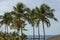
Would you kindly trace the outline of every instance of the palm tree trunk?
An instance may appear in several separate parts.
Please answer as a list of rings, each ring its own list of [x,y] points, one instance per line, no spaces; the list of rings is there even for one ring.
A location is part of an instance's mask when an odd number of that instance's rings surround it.
[[[6,28],[7,26],[5,24],[5,40],[6,40],[6,36],[7,36],[6,32]]]
[[[22,27],[21,29],[21,37],[23,33],[22,31]],[[23,38],[20,39],[23,40]]]
[[[45,33],[44,22],[42,22],[43,28],[44,40],[45,40]]]
[[[33,26],[33,40],[35,40],[35,28]]]
[[[7,37],[8,40],[8,26],[6,24],[7,33],[6,35]]]
[[[19,29],[17,29],[17,34],[19,34]]]
[[[18,33],[19,33],[17,28],[17,40],[19,40],[18,37]]]
[[[38,40],[40,40],[40,30],[39,29],[40,29],[38,25],[38,37],[39,37]]]
[[[19,29],[17,29],[17,32],[18,36],[17,40],[19,40]]]
[[[6,25],[5,27],[5,37],[6,35]]]
[[[8,33],[8,25],[7,27],[7,35]]]

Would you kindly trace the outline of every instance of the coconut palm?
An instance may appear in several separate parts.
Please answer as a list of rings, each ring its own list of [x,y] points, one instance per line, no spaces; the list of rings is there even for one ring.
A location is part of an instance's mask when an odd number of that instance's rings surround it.
[[[42,15],[41,19],[42,21],[43,27],[44,39],[45,40],[45,34],[44,23],[48,24],[47,25],[48,28],[50,25],[50,23],[49,19],[54,19],[52,20],[58,21],[55,17],[53,13],[54,13],[54,9],[50,9],[52,8],[45,4],[42,4],[40,8],[41,13]]]
[[[33,40],[34,40],[35,36],[35,31],[34,24],[35,26],[34,15],[33,17],[34,13],[32,16],[32,14],[34,10],[28,9],[30,8],[25,8],[25,12],[27,13],[24,14],[24,18],[27,22],[28,20],[28,23],[32,25],[33,29]]]
[[[22,28],[26,27],[24,26],[25,24],[25,22],[17,17],[14,17],[12,22],[12,26],[14,27],[11,27],[17,29],[17,30],[18,35],[21,28],[21,36],[22,34]]]
[[[55,17],[53,13],[54,11],[54,9],[52,9],[48,6],[46,4],[42,4],[40,8],[37,7],[33,10],[35,10],[34,13],[35,15],[36,13],[35,17],[36,15],[35,19],[36,21],[35,22],[37,23],[38,29],[39,39],[40,37],[40,33],[39,28],[40,30],[39,25],[40,21],[42,21],[43,27],[44,36],[44,40],[45,40],[45,34],[44,23],[47,24],[47,27],[51,26],[50,25],[49,17],[51,19],[55,19],[53,20],[58,21]]]
[[[35,15],[36,17],[35,18],[36,25],[38,27],[38,36],[39,36],[39,39],[38,40],[40,40],[40,27],[39,27],[40,21],[44,20],[44,21],[47,23],[48,26],[50,24],[49,20],[47,18],[46,21],[45,21],[45,18],[44,15],[42,15],[40,9],[37,7],[35,8],[35,13],[36,15]],[[48,24],[47,22],[49,22]],[[46,22],[46,21],[48,21]]]
[[[12,18],[10,13],[8,12],[7,12],[2,16],[1,16],[0,20],[1,18],[0,24],[2,25],[0,26],[5,25],[5,36],[7,36],[8,32],[8,25],[9,27],[12,19]],[[7,30],[7,35],[6,32],[6,28]]]
[[[35,8],[31,10],[32,11],[27,13],[31,13],[29,15],[29,21],[28,19],[29,23],[31,23],[33,27],[33,38],[35,38],[35,31],[34,27],[35,25],[38,26],[38,33],[39,39],[37,40],[40,40],[40,29],[39,31],[40,27],[39,29],[39,23],[41,19],[40,18],[40,13],[39,15],[40,11],[38,7]]]
[[[17,29],[18,33],[21,28],[21,36],[23,32],[22,31],[22,30],[25,26],[25,20],[24,22],[25,16],[25,5],[22,3],[18,3],[15,8],[15,6],[13,7],[14,9],[15,10],[11,12],[12,16],[14,17],[13,22],[13,23]],[[22,38],[22,40],[23,40],[23,39]]]
[[[38,7],[37,6],[34,10],[35,18],[36,25],[38,28],[38,35],[39,39],[37,40],[40,40],[40,29],[39,25],[41,20],[39,19],[41,19],[40,16],[40,11]]]
[[[36,21],[35,23],[35,18],[34,9],[30,10],[32,9],[27,8],[26,18],[27,18],[28,23],[32,25],[33,29],[33,40],[36,40],[34,39],[35,37],[35,26],[34,28]]]
[[[5,31],[6,29],[7,28],[7,34],[8,32],[8,25],[9,27],[12,20],[12,17],[10,13],[8,12],[7,12],[2,16],[1,17],[1,22],[0,20],[1,26],[5,24],[6,28],[5,26]],[[6,33],[6,32],[5,32],[5,33]]]

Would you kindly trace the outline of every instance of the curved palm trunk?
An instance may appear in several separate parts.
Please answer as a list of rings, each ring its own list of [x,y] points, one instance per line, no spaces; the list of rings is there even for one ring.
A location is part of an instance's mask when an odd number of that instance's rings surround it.
[[[33,40],[35,40],[35,28],[33,26]]]
[[[39,29],[40,29],[38,25],[38,39],[39,40],[40,40],[40,30]]]
[[[45,33],[44,22],[42,22],[43,28],[44,40],[45,40]]]

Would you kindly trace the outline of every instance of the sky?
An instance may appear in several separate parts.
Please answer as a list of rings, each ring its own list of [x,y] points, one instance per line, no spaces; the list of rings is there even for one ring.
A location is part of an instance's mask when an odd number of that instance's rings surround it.
[[[56,35],[60,34],[60,20],[59,22],[60,18],[59,19],[60,13],[59,15],[60,11],[60,7],[59,3],[60,5],[60,0],[0,0],[0,15],[2,15],[6,12],[9,12],[13,10],[13,6],[17,6],[15,5],[19,2],[22,2],[24,4],[28,7],[32,9],[36,7],[37,6],[39,6],[44,3],[48,5],[52,8],[55,9],[55,13],[54,11],[55,16],[58,20],[58,22],[53,21],[55,20],[50,20],[51,22],[51,27],[47,28],[45,24],[45,27],[46,35]],[[26,24],[26,29],[28,29],[28,31],[24,31],[24,33],[28,35],[32,35],[33,31],[32,33],[32,28],[30,24],[28,24],[27,26]],[[41,35],[43,35],[42,24],[40,22],[40,31]],[[38,33],[37,32],[37,28],[36,26],[35,34],[37,35]],[[1,28],[0,29],[2,31],[4,31],[4,26]],[[9,29],[10,33],[12,30]]]

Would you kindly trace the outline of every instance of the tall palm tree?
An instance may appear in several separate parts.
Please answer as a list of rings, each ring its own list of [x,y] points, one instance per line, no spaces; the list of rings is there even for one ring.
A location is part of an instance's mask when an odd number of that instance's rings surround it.
[[[42,15],[40,10],[37,6],[35,9],[35,15],[36,13],[35,17],[36,15],[35,19],[36,21],[35,20],[36,24],[36,25],[38,28],[38,35],[39,39],[37,40],[40,40],[40,26],[39,28],[40,21],[44,20],[45,22],[47,21],[48,22],[49,22],[49,23],[46,24],[49,25],[50,24],[49,19],[48,21],[48,19],[45,21],[45,19],[44,15]]]
[[[14,11],[11,12],[12,15],[13,15],[14,18],[13,20],[14,20],[13,25],[15,23],[15,25],[17,28],[18,29],[18,32],[21,29],[21,36],[23,32],[22,32],[22,28],[26,27],[24,25],[25,25],[25,21],[24,20],[25,19],[25,5],[23,3],[18,3],[15,8],[15,6],[13,7],[14,8]],[[22,40],[24,40],[22,39]],[[16,22],[15,21],[16,21]]]
[[[39,24],[41,20],[40,19],[40,13],[39,15],[40,11],[38,7],[37,6],[34,10],[35,19],[36,25],[38,28],[38,35],[39,39],[37,40],[40,40],[40,29]]]
[[[34,13],[35,15],[36,13],[35,17],[36,15],[35,20],[37,21],[35,21],[37,24],[38,28],[39,40],[40,38],[40,33],[39,28],[40,30],[39,25],[40,21],[42,21],[43,27],[44,36],[44,40],[45,40],[45,34],[44,23],[47,24],[47,27],[51,26],[50,25],[49,17],[51,19],[55,19],[53,20],[58,21],[55,17],[53,13],[54,11],[54,9],[52,9],[48,6],[46,4],[42,4],[40,8],[37,7],[33,10],[35,10]]]
[[[19,19],[20,18],[16,15],[17,16],[13,17],[12,24],[12,28],[18,29],[17,30],[18,35],[21,28],[21,36],[22,34],[22,28],[26,27],[25,26],[24,27],[25,23],[23,20]],[[22,38],[22,40],[23,40],[23,39]]]
[[[35,26],[34,28],[36,21],[35,23],[35,18],[34,9],[30,10],[32,9],[27,8],[26,18],[27,18],[28,23],[32,25],[33,29],[33,40],[36,40],[34,39],[35,37]]]
[[[38,7],[37,7],[31,10],[28,9],[28,13],[27,16],[28,14],[27,18],[28,16],[28,21],[33,27],[33,38],[35,38],[35,28],[34,27],[35,25],[38,26],[38,33],[39,39],[37,40],[40,40],[40,32],[39,28],[40,30],[39,26],[40,18],[40,13],[39,15],[40,11]]]
[[[42,21],[43,27],[44,39],[45,40],[45,34],[44,23],[48,24],[47,25],[48,28],[50,25],[50,23],[49,19],[54,19],[52,20],[58,21],[55,17],[53,13],[54,13],[54,9],[50,9],[52,8],[45,4],[42,4],[40,8],[41,13],[42,15],[41,19]]]
[[[18,3],[16,7],[14,7],[14,11],[17,13],[15,15],[19,14],[18,15],[18,17],[22,18],[20,17],[22,17],[30,23],[33,27],[33,38],[35,38],[35,28],[34,30],[35,20],[34,21],[35,17],[33,13],[34,13],[34,8],[32,11],[28,8],[25,7],[25,5]],[[25,12],[26,12],[26,13],[25,14]],[[22,30],[21,31],[22,33]]]

